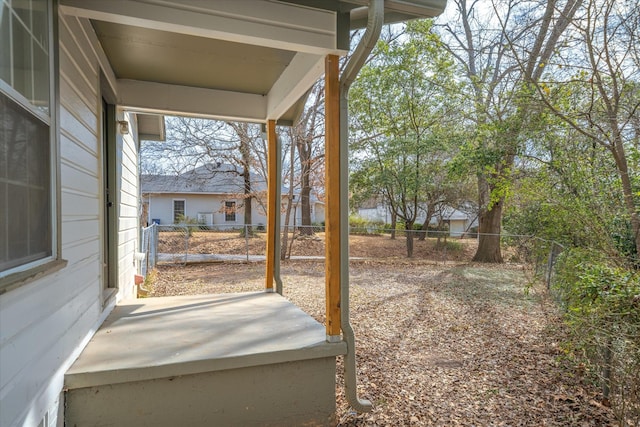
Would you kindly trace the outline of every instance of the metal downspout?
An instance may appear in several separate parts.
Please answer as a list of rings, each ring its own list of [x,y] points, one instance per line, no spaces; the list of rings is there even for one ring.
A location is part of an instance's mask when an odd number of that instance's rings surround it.
[[[352,408],[359,412],[370,412],[373,404],[367,400],[358,398],[354,332],[349,322],[349,253],[348,242],[349,238],[348,193],[348,181],[349,173],[348,160],[348,92],[350,87],[378,40],[384,20],[384,0],[370,0],[366,30],[340,78],[340,203],[341,207],[340,221],[342,225],[340,229],[341,253],[340,265],[341,273],[341,327],[343,334],[343,339],[347,345],[347,353],[344,360],[344,370],[345,392],[348,401]]]
[[[280,209],[276,209],[278,213],[275,218],[275,228],[276,232],[274,237],[275,241],[274,256],[275,257],[274,264],[274,279],[276,283],[276,292],[281,295],[283,295],[283,284],[280,273],[281,249],[281,218]],[[281,140],[276,131],[276,148],[275,150],[277,154],[276,163],[276,171],[278,171],[276,178],[276,199],[279,208],[282,198],[282,175],[280,172],[282,168]]]

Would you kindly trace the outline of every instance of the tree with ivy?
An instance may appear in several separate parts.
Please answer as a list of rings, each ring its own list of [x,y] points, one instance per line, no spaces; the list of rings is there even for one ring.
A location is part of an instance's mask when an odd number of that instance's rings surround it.
[[[464,126],[469,136],[458,160],[458,167],[476,174],[478,182],[479,226],[479,245],[473,260],[481,262],[502,262],[500,242],[503,211],[515,178],[514,164],[527,140],[527,129],[530,117],[536,115],[536,103],[532,102],[532,85],[539,81],[548,62],[557,53],[556,49],[583,0],[548,0],[544,2],[525,0],[493,0],[486,2],[462,0],[450,0],[449,6],[455,13],[445,14],[447,21],[438,27],[448,50],[455,59],[464,82],[468,100],[464,120],[460,119],[460,126]]]

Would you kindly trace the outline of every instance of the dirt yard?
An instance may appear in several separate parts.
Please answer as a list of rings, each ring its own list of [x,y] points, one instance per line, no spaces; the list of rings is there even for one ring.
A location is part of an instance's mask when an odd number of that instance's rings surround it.
[[[466,247],[454,263],[425,258],[352,261],[351,270],[351,299],[352,323],[356,331],[360,396],[374,402],[373,412],[366,414],[357,414],[350,410],[343,394],[341,374],[337,383],[338,403],[337,412],[340,425],[429,426],[600,426],[615,425],[611,411],[599,403],[599,393],[563,356],[563,331],[554,306],[539,287],[535,286],[526,292],[528,282],[521,266],[506,265],[495,267],[466,263],[463,258],[470,255]],[[153,291],[154,296],[188,294],[254,291],[263,289],[264,263],[246,264],[216,264],[160,267]],[[285,296],[321,322],[324,318],[324,267],[321,261],[286,261],[281,265]],[[373,240],[352,239],[352,255],[358,253],[354,244],[365,243],[364,253],[372,254],[376,250],[389,252],[389,248],[371,248]]]
[[[264,255],[266,247],[266,235],[262,232],[248,239],[240,236],[239,232],[214,232],[196,231],[188,238],[188,247],[185,241],[185,233],[167,232],[160,233],[159,244],[159,253],[183,253],[187,246],[189,253],[200,254],[223,254],[244,255],[248,250],[251,255]],[[428,259],[441,261],[445,259],[453,261],[471,259],[478,243],[475,239],[448,238],[446,242],[441,240],[438,247],[438,241],[434,238],[429,238],[421,241],[416,238],[414,242],[414,257],[420,259]],[[351,257],[380,258],[406,258],[406,240],[403,235],[394,240],[389,239],[388,235],[351,235],[350,240],[350,253]],[[288,247],[291,255],[298,256],[323,256],[325,249],[325,233],[317,233],[312,236],[295,235],[293,240],[289,239]]]

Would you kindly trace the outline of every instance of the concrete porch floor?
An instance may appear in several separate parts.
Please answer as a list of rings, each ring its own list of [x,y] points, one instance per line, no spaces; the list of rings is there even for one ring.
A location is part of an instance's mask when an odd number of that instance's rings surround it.
[[[252,293],[148,298],[129,301],[119,304],[107,319],[65,376],[67,425],[175,425],[175,421],[183,425],[293,425],[303,423],[314,425],[331,424],[335,406],[335,356],[347,353],[345,343],[326,343],[325,328],[308,315],[277,293]]]

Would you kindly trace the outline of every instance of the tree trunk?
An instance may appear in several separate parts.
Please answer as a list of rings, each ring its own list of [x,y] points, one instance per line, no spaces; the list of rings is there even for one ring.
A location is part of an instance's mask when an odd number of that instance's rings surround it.
[[[290,193],[288,200],[285,217],[285,221],[282,228],[281,244],[281,248],[280,259],[283,260],[287,259],[288,242],[289,230],[289,225],[291,212],[292,202],[292,198]]]
[[[428,233],[428,229],[430,220],[428,217],[422,225],[420,229],[418,240],[420,241],[424,241],[426,238]]]
[[[501,251],[500,238],[502,214],[504,202],[504,198],[501,199],[495,203],[487,210],[481,211],[479,218],[479,226],[478,230],[479,234],[477,251],[473,259],[474,262],[499,263],[503,262]]]
[[[306,178],[303,174],[302,180],[301,199],[301,203],[300,207],[301,211],[301,221],[300,234],[305,235],[310,235],[314,234],[313,229],[311,222],[311,212],[310,197],[311,187],[309,183],[309,177],[307,174]]]
[[[303,141],[298,141],[297,146],[300,163],[301,185],[301,198],[300,203],[301,215],[300,234],[305,235],[310,235],[314,234],[311,225],[311,207],[310,200],[311,186],[310,182],[311,166],[311,147]]]
[[[432,218],[434,209],[429,205],[428,204],[424,223],[423,223],[421,228],[420,231],[419,240],[423,242],[426,238],[428,234],[428,229],[431,219]]]
[[[291,144],[290,157],[290,176],[289,181],[290,183],[289,188],[288,199],[284,224],[282,224],[281,250],[280,259],[284,261],[287,257],[287,249],[289,248],[288,244],[289,228],[290,219],[293,202],[293,182],[295,170],[294,161],[295,153],[295,149],[293,144]]]
[[[244,216],[245,232],[249,235],[253,235],[252,224],[252,199],[253,199],[251,182],[250,175],[250,170],[247,163],[245,164],[242,172],[244,184]]]
[[[239,150],[241,155],[244,198],[244,218],[245,232],[249,235],[253,235],[252,224],[252,201],[253,197],[251,179],[251,171],[250,167],[251,161],[251,152],[249,144],[249,139],[246,133],[246,128],[243,128],[243,133],[237,133],[241,136]]]
[[[391,232],[390,239],[395,240],[396,236],[397,217],[395,213],[391,213]]]
[[[414,247],[414,237],[413,222],[406,222],[405,224],[406,242],[407,251],[407,255],[408,259],[413,257]]]

